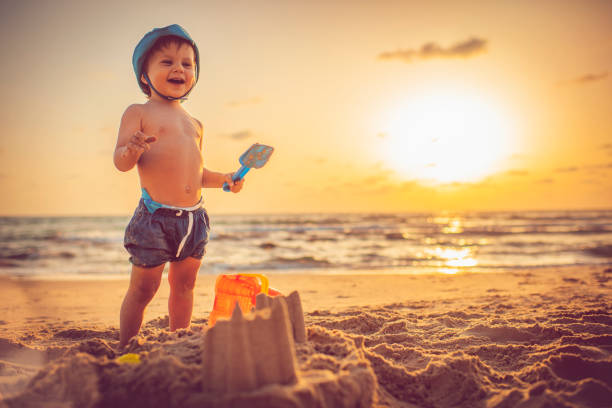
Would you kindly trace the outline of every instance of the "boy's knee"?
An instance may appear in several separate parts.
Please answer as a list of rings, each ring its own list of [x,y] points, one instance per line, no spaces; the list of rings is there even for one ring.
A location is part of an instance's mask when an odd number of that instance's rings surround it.
[[[196,278],[188,280],[184,282],[183,283],[183,287],[185,291],[193,291],[195,287]]]
[[[173,264],[171,264],[168,279],[171,290],[176,294],[188,293],[194,290],[196,282],[198,269],[201,263],[201,259],[187,258],[186,260]]]
[[[131,286],[131,290],[136,300],[140,303],[148,303],[154,296],[159,286],[159,282],[143,281],[145,282],[140,282]]]
[[[171,281],[170,282],[171,290],[176,291],[174,292],[185,293],[191,292],[194,290],[195,286],[195,278],[193,279],[188,279],[182,278],[184,279],[175,279]]]
[[[169,275],[169,282],[171,290],[176,293],[188,293],[193,291],[195,287],[196,279],[196,274],[180,273],[173,273]]]

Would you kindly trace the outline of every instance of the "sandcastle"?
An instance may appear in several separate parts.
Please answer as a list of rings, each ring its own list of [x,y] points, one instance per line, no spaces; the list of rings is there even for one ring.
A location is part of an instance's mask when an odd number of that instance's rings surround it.
[[[240,307],[236,306],[230,319],[221,319],[205,333],[202,363],[202,394],[192,396],[192,400],[202,407],[312,407],[369,407],[372,403],[376,381],[375,376],[362,351],[363,343],[344,337],[339,338],[322,328],[312,328],[313,341],[308,342],[299,292],[293,292],[288,296],[271,297],[260,293],[256,298],[256,305],[252,312],[244,315]],[[329,350],[340,359],[329,365],[330,357],[320,353],[320,349]],[[299,363],[296,355],[296,348],[300,356]]]
[[[270,307],[274,304],[284,301],[287,307],[289,322],[291,326],[291,330],[295,342],[301,343],[306,341],[306,335],[303,311],[299,294],[296,290],[285,297],[274,297],[268,296],[262,293],[258,294],[256,298],[256,304],[255,309],[259,310]]]
[[[269,384],[294,384],[297,380],[297,374],[293,331],[289,316],[286,299],[280,297],[269,303],[272,307],[260,307],[256,312],[243,316],[240,306],[235,308],[230,320],[219,320],[216,325],[207,332],[204,339],[203,368],[203,390],[218,393],[248,392]],[[302,334],[304,332],[302,316]]]

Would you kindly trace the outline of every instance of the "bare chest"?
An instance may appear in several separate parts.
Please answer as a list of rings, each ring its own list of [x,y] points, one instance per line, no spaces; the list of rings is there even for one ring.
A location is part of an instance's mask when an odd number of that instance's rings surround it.
[[[174,139],[177,143],[180,139],[191,140],[195,139],[199,141],[199,132],[194,120],[184,115],[154,115],[148,115],[143,122],[143,132],[148,135],[156,136],[159,141]]]
[[[175,173],[180,167],[181,171],[198,170],[202,164],[202,159],[200,147],[200,133],[196,121],[188,115],[181,112],[169,111],[154,111],[149,112],[143,119],[142,127],[144,133],[158,139],[150,145],[150,149],[142,155],[139,163],[144,170],[152,166],[159,171]]]

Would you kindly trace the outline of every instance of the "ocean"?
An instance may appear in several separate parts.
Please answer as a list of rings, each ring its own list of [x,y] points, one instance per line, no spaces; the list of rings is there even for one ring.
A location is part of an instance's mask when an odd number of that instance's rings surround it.
[[[264,271],[278,273],[297,271],[304,273],[330,274],[337,273],[454,273],[467,271],[484,272],[524,268],[572,265],[599,265],[612,263],[612,211],[557,211],[431,214],[421,213],[369,214],[211,215],[211,236],[200,274]],[[129,276],[130,266],[127,253],[123,247],[123,235],[130,216],[104,217],[0,217],[0,274],[42,278],[101,278]]]

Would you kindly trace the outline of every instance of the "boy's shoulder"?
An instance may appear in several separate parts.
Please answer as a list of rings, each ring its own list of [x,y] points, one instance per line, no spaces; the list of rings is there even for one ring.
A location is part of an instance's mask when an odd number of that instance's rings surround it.
[[[124,116],[131,117],[137,117],[141,119],[146,118],[151,115],[155,115],[156,110],[151,104],[145,103],[134,103],[125,108]]]
[[[201,121],[191,115],[190,115],[191,117],[197,125],[198,125],[200,134],[202,134],[203,130],[203,125]]]
[[[145,112],[146,108],[144,104],[135,103],[130,105],[126,108],[124,112],[124,116],[128,115],[131,116],[135,116],[137,115],[142,116]]]
[[[138,123],[142,124],[143,117],[145,116],[145,112],[143,104],[132,104],[127,107],[124,112],[121,120],[122,124],[132,124],[134,127]]]

